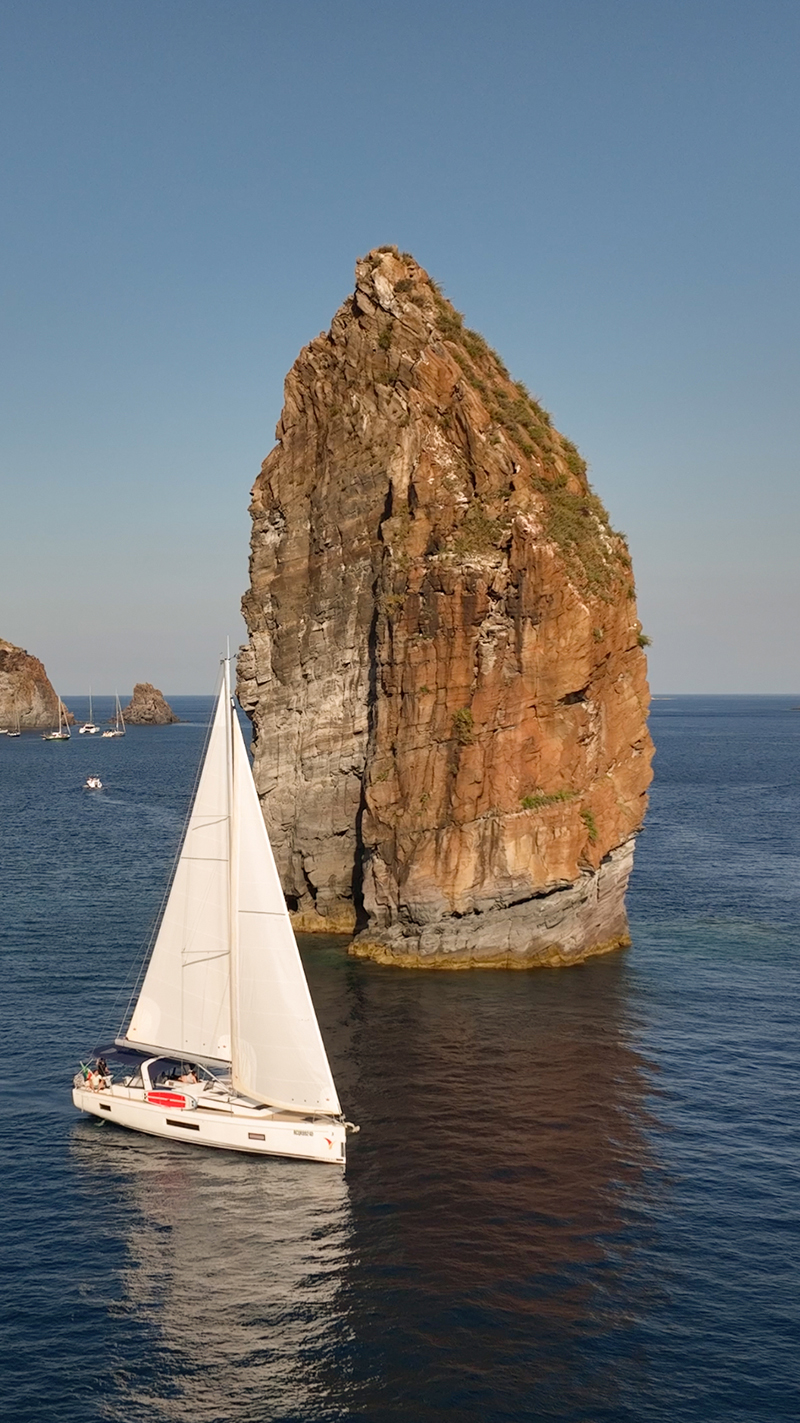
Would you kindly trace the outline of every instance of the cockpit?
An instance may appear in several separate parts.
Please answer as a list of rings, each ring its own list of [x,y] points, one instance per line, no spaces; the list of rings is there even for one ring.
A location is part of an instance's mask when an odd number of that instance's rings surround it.
[[[155,1091],[174,1091],[194,1095],[215,1090],[229,1090],[230,1078],[219,1071],[215,1074],[206,1066],[188,1058],[168,1056],[153,1056],[111,1043],[94,1048],[93,1058],[96,1068],[88,1067],[86,1073],[90,1079],[99,1071],[106,1086],[148,1092]]]
[[[147,1059],[142,1065],[142,1069],[148,1080],[147,1086],[152,1090],[162,1089],[177,1090],[199,1086],[208,1090],[217,1085],[218,1079],[207,1067],[192,1061],[169,1057]]]

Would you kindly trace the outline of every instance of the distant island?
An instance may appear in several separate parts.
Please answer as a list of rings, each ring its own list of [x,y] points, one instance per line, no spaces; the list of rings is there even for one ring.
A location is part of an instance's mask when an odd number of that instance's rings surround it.
[[[58,719],[58,696],[50,682],[42,662],[22,648],[0,638],[0,728],[7,730],[42,730],[52,727]],[[66,712],[67,723],[74,724],[74,716]]]
[[[165,725],[177,723],[181,720],[174,713],[160,690],[149,683],[137,683],[134,687],[133,695],[129,704],[123,708],[124,720],[130,725]]]

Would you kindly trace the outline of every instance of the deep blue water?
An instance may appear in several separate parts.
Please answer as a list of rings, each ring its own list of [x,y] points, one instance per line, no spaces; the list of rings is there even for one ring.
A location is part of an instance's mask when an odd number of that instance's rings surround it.
[[[274,1420],[528,1420],[774,1423],[800,1414],[798,1272],[798,967],[800,963],[800,715],[790,698],[673,698],[653,703],[656,779],[629,896],[634,947],[567,972],[415,974],[349,962],[341,940],[303,942],[304,959],[343,1104],[363,1130],[350,1142],[347,1174],[154,1141],[76,1118],[69,1089],[78,1058],[123,1014],[126,983],[161,897],[193,782],[209,699],[173,699],[188,725],[131,731],[122,742],[74,736],[66,745],[0,737],[2,1017],[2,1411],[13,1423],[270,1423]],[[94,769],[107,786],[95,795],[80,788]]]

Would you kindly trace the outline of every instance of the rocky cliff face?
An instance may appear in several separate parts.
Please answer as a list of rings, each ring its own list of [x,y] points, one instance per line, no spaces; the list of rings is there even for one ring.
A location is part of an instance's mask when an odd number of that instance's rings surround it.
[[[173,712],[160,690],[148,683],[135,684],[131,702],[123,710],[123,715],[126,722],[132,725],[161,725],[177,723],[180,719]]]
[[[380,248],[356,265],[356,291],[337,312],[330,330],[305,347],[288,376],[277,439],[252,492],[251,586],[242,603],[250,635],[239,661],[239,695],[254,724],[255,776],[287,897],[299,928],[359,930],[351,951],[394,964],[449,967],[570,962],[627,941],[624,895],[650,777],[646,670],[629,553],[588,484],[585,463],[538,403],[444,298],[411,256]]]
[[[58,697],[48,678],[44,667],[40,660],[30,655],[23,649],[0,638],[0,727],[12,730],[16,729],[18,717],[20,730],[45,729],[52,727],[58,716]],[[73,723],[75,718],[68,712],[68,722]]]

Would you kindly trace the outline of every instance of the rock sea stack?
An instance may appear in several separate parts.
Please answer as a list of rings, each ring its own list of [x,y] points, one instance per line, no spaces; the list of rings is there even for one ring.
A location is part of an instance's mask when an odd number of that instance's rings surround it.
[[[134,686],[132,701],[122,709],[125,722],[131,725],[164,725],[178,723],[180,719],[174,713],[159,689],[148,683],[139,683]]]
[[[523,967],[571,963],[629,942],[624,897],[651,776],[646,665],[628,548],[588,483],[585,462],[538,402],[462,318],[411,255],[381,247],[356,264],[356,290],[288,372],[277,440],[253,488],[250,588],[242,602],[250,639],[239,655],[239,698],[253,721],[256,781],[289,906],[299,929],[356,932],[350,953],[405,967]]]
[[[58,696],[50,682],[42,662],[19,647],[0,638],[0,728],[16,730],[18,717],[20,730],[47,730],[58,721]],[[69,724],[74,724],[74,716],[67,711],[66,718]]]

